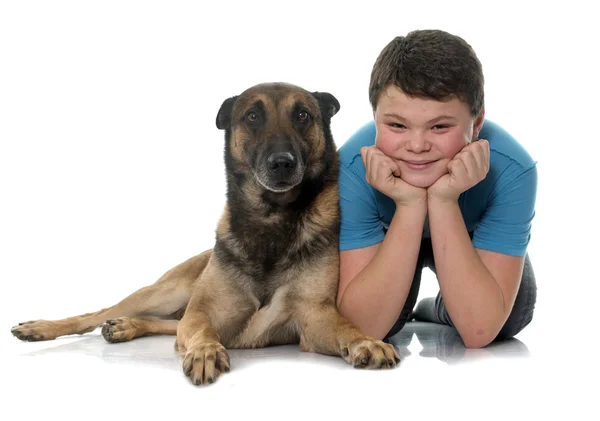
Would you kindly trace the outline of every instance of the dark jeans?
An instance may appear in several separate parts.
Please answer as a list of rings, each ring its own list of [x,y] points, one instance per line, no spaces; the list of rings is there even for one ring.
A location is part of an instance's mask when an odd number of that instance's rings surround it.
[[[386,340],[399,332],[409,319],[413,318],[420,321],[426,321],[454,326],[445,308],[440,292],[436,297],[426,298],[421,301],[413,312],[419,292],[422,271],[425,266],[435,272],[435,266],[431,239],[423,238],[421,244],[414,277],[406,302],[398,319],[384,339]],[[526,254],[522,278],[512,311],[503,327],[494,341],[511,338],[525,328],[532,321],[537,293],[536,280],[528,254]]]

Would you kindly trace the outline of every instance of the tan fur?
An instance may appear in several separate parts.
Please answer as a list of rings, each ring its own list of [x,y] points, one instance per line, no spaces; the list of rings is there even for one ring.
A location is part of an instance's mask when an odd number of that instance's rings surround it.
[[[240,187],[245,206],[252,210],[257,226],[249,235],[234,231],[230,205],[226,205],[217,228],[217,245],[171,269],[153,284],[137,291],[113,306],[96,312],[54,321],[41,320],[22,323],[12,328],[12,333],[21,340],[49,340],[63,335],[87,333],[102,325],[102,334],[108,342],[122,342],[146,335],[159,334],[176,335],[176,348],[182,356],[184,372],[194,384],[212,383],[222,373],[230,370],[227,348],[254,348],[298,342],[301,350],[341,356],[356,367],[377,368],[395,367],[400,359],[393,346],[365,336],[351,323],[340,315],[335,305],[339,267],[339,252],[335,241],[324,250],[313,251],[311,244],[327,236],[335,238],[334,229],[339,220],[337,183],[326,185],[295,221],[284,220],[284,213],[266,212],[268,206],[263,198],[263,188],[250,176],[251,169],[246,157],[246,149],[277,136],[276,130],[288,131],[295,130],[293,124],[284,122],[297,101],[304,101],[315,116],[315,123],[305,134],[304,141],[311,143],[306,173],[325,163],[319,161],[325,150],[325,137],[317,99],[300,88],[277,84],[256,86],[237,99],[230,119],[240,122],[248,106],[260,97],[271,120],[263,139],[253,139],[248,128],[234,125],[231,129],[230,157],[235,163],[235,169],[248,175],[246,183]],[[257,241],[265,227],[274,227],[291,222],[295,229],[288,247],[268,271],[261,272],[260,279],[256,279],[249,268],[253,267],[248,254],[253,252],[251,245],[269,246]],[[298,193],[294,190],[279,194],[278,200],[293,201]],[[337,172],[337,155],[332,153],[333,169]],[[228,252],[216,253],[217,246]]]

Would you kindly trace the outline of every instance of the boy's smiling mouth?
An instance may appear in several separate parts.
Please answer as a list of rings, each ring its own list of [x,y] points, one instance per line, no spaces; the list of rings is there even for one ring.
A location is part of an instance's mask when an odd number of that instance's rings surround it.
[[[438,160],[400,160],[409,168],[415,170],[423,170],[428,168]]]

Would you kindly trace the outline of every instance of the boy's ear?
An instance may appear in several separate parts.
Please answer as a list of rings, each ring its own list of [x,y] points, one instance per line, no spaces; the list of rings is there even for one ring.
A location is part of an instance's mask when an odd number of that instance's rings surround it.
[[[234,96],[225,100],[222,104],[219,110],[216,118],[216,122],[217,128],[221,130],[225,129],[230,127],[231,121],[231,115],[233,106],[238,96]]]
[[[327,92],[313,92],[313,94],[318,101],[321,109],[325,117],[330,118],[334,116],[340,109],[340,104],[338,100],[331,94]]]
[[[478,139],[479,133],[485,121],[485,109],[482,109],[482,110],[479,115],[475,118],[473,130],[473,136],[472,140],[474,141]]]

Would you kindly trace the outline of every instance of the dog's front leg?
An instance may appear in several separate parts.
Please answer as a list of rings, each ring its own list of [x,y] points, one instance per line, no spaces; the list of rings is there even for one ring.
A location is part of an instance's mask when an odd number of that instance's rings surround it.
[[[202,309],[201,302],[193,297],[177,329],[177,335],[176,348],[183,357],[183,372],[196,385],[215,382],[220,374],[230,370],[229,356],[225,348],[220,342],[219,336],[215,329],[210,325],[210,321],[206,311]]]
[[[307,305],[300,309],[297,317],[301,326],[301,336],[300,347],[302,351],[322,353],[328,355],[340,355],[349,363],[358,368],[370,368],[374,369],[395,367],[400,360],[400,356],[392,345],[365,335],[352,323],[343,317],[341,315],[333,303],[322,303],[318,305]]]

